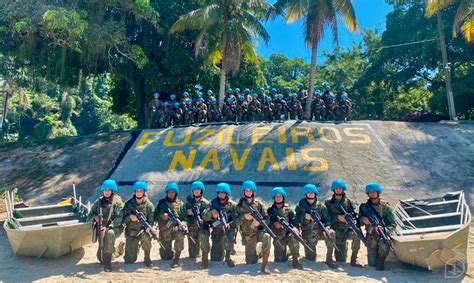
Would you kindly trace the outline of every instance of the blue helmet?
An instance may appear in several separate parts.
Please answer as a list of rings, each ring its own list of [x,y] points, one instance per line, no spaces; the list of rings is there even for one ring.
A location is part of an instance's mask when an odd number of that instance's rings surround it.
[[[240,88],[236,88],[235,87],[234,92],[239,93],[240,93]]]
[[[164,106],[168,106],[169,104],[169,102],[164,102]]]
[[[146,192],[148,191],[148,186],[146,182],[142,180],[139,180],[134,183],[132,187],[132,191],[135,192],[138,190],[142,190]]]
[[[305,196],[306,196],[306,194],[310,192],[314,192],[317,195],[319,195],[319,191],[317,187],[313,184],[306,184],[303,188],[302,195]]]
[[[193,102],[193,100],[192,99],[188,99],[187,102],[188,104],[192,104]]]
[[[273,187],[272,194],[272,199],[274,199],[277,194],[281,194],[284,198],[287,198],[287,194],[284,188],[282,187],[275,187],[274,189]]]
[[[348,99],[349,98],[348,94],[344,93],[342,94],[341,95],[341,99]]]
[[[254,98],[258,98],[258,94],[257,93],[253,93],[252,95]]]
[[[299,83],[298,86],[300,88],[304,88],[304,84],[303,83]]]
[[[277,97],[281,99],[284,97],[283,94],[278,94]]]
[[[319,90],[315,90],[315,96],[319,97],[320,96],[322,95],[320,91]]]
[[[262,93],[266,90],[264,88],[260,88],[259,91],[260,92]]]
[[[365,188],[365,193],[368,194],[370,190],[371,191],[375,191],[379,193],[379,194],[383,192],[381,185],[377,183],[368,183]]]
[[[325,90],[330,91],[331,90],[331,86],[327,85],[325,85],[324,88]]]
[[[337,179],[333,181],[331,186],[331,190],[333,193],[335,189],[338,188],[342,188],[344,192],[345,190],[346,192],[347,187],[345,183],[341,180]]]
[[[272,98],[269,96],[267,96],[266,99],[268,101],[272,101]]]
[[[195,191],[194,190],[198,189],[202,190],[203,194],[205,190],[205,187],[202,181],[194,181],[191,185],[191,191]]]
[[[250,94],[250,89],[246,88],[244,91],[244,94]]]
[[[212,90],[208,90],[207,93],[208,95],[212,95],[213,93],[213,91]]]
[[[346,90],[346,89],[344,85],[340,85],[339,88],[340,91],[345,90]]]
[[[203,95],[204,94],[200,91],[198,91],[197,94],[198,97],[202,97]]]
[[[298,96],[298,94],[297,93],[293,93],[292,96],[293,97],[297,98]]]
[[[154,92],[154,97],[157,98],[161,97],[160,96],[160,94],[156,92],[155,94]]]
[[[175,191],[177,195],[178,193],[179,195],[179,188],[177,183],[173,182],[169,182],[169,184],[168,182],[165,188],[165,193],[169,192],[170,191]]]
[[[170,97],[170,99],[174,100],[175,98],[176,100],[176,95],[172,94]]]
[[[201,97],[200,96],[197,100],[197,102],[204,102],[204,99]]]
[[[284,91],[287,92],[291,91],[290,87],[286,87],[285,86]]]
[[[216,104],[217,102],[217,101],[214,97],[211,101],[212,104]]]
[[[239,100],[243,101],[244,99],[245,101],[245,97],[241,95],[240,97],[239,95]]]
[[[247,181],[244,181],[241,187],[241,189],[242,193],[245,189],[249,189],[256,193],[257,193],[257,187],[254,181],[250,180],[245,180]]]
[[[219,183],[218,185],[217,183],[216,189],[216,193],[223,192],[230,196],[231,194],[231,192],[230,185],[226,183]]]
[[[175,107],[179,107],[180,105],[180,103],[179,102],[175,102],[174,105]]]
[[[233,102],[233,98],[232,97],[228,97],[227,99],[226,97],[226,102],[229,103]]]
[[[334,94],[333,93],[329,93],[328,98],[335,98]]]
[[[183,95],[183,97],[188,97],[189,95],[189,93],[188,92],[184,92]]]
[[[271,91],[271,93],[277,93],[277,89],[276,88],[272,88]]]
[[[229,94],[233,93],[233,89],[232,88],[228,88],[227,91],[228,95]]]
[[[119,191],[118,190],[118,187],[116,182],[114,180],[110,179],[104,181],[103,182],[100,188],[101,191],[106,190],[111,190],[115,192]]]

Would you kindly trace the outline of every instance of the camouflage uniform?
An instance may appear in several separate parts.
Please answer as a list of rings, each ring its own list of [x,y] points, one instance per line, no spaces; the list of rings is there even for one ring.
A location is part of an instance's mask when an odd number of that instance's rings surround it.
[[[275,239],[273,242],[274,250],[274,262],[286,262],[288,259],[287,251],[286,247],[288,246],[291,252],[293,259],[298,259],[299,255],[299,242],[286,230],[281,225],[280,229],[276,229],[274,225],[278,220],[277,216],[285,218],[288,222],[290,224],[296,227],[300,226],[299,225],[295,213],[291,208],[289,204],[284,203],[284,207],[280,208],[275,204],[268,208],[268,214],[270,218],[270,226],[274,232],[277,236],[279,241],[283,247],[275,243]]]
[[[211,234],[212,245],[211,250],[211,261],[222,261],[224,258],[224,256],[229,256],[232,249],[233,243],[229,243],[226,235],[224,229],[223,225],[219,225],[213,228]],[[215,221],[215,219],[212,219],[212,209],[218,210],[219,205],[227,216],[229,223],[232,221],[230,225],[230,231],[232,238],[234,238],[235,230],[237,227],[237,217],[236,206],[235,202],[229,199],[224,205],[220,205],[217,197],[211,201],[209,209],[204,213],[204,221]]]
[[[188,244],[189,256],[192,258],[197,258],[201,249],[203,254],[208,254],[210,250],[209,236],[209,222],[203,222],[204,228],[202,232],[196,217],[187,215],[187,220],[188,228],[190,235],[195,241],[195,243],[188,239]],[[199,210],[201,214],[202,219],[204,212],[208,210],[209,205],[209,201],[202,196],[198,201],[193,196],[189,195],[187,198],[185,208],[188,209],[192,209],[195,204]]]
[[[159,128],[162,126],[161,123],[162,118],[161,117],[163,114],[163,104],[161,100],[157,99],[154,99],[149,102],[149,110],[151,114],[150,117],[150,127],[155,128]]]
[[[125,263],[134,263],[137,259],[139,251],[139,243],[146,254],[150,252],[152,247],[152,243],[151,236],[145,232],[145,231],[138,221],[133,223],[130,218],[131,213],[128,209],[124,208],[122,211],[123,216],[122,218],[122,222],[125,226],[125,239],[126,237],[125,255],[124,257]],[[153,226],[153,214],[154,210],[153,205],[146,195],[142,199],[142,204],[137,204],[135,197],[133,197],[126,202],[131,202],[137,209],[137,210],[143,213],[147,219],[148,223]]]
[[[107,232],[104,236],[104,245],[103,250],[104,254],[104,258],[110,257],[110,259],[115,251],[115,240],[121,235],[123,231],[123,227],[121,221],[121,211],[123,207],[123,202],[120,196],[114,193],[110,198],[101,197],[92,205],[90,217],[91,219],[99,215],[99,207],[102,207],[103,222],[103,226],[108,228]],[[102,260],[100,257],[100,251],[98,248],[97,252],[97,256],[98,260],[102,262]]]
[[[185,208],[183,202],[177,198],[173,202],[169,202],[169,200],[165,197],[159,201],[155,209],[155,222],[157,222],[159,227],[159,235],[162,243],[164,247],[160,247],[160,257],[165,260],[170,260],[174,257],[178,259],[184,247],[184,236],[178,229],[177,225],[171,225],[171,217],[166,221],[162,219],[165,212],[161,206],[169,207],[174,214],[177,219],[183,220],[185,217]],[[174,254],[172,248],[172,242],[174,239]]]
[[[271,240],[269,235],[264,231],[263,227],[253,225],[254,220],[246,220],[243,215],[251,212],[247,207],[247,205],[243,203],[247,201],[242,197],[237,205],[237,209],[239,217],[240,228],[242,239],[242,243],[245,247],[245,258],[247,264],[253,264],[257,263],[258,259],[256,248],[258,242],[262,242],[263,256],[268,256],[270,252],[271,248]],[[251,204],[253,208],[261,214],[265,221],[269,220],[268,219],[267,212],[265,208],[262,203],[254,199]]]
[[[378,214],[377,217],[381,217],[386,226],[385,229],[387,236],[395,227],[395,223],[393,210],[389,206],[387,202],[380,200],[380,204],[372,204],[369,199],[367,202],[360,205],[359,212],[360,220],[360,224],[366,226],[366,232],[368,244],[367,250],[368,252],[368,262],[369,266],[377,266],[379,261],[383,262],[388,255],[390,250],[390,246],[385,243],[380,237],[374,228],[370,234],[369,231],[370,225],[366,225],[362,222],[363,218],[367,216],[367,209],[370,209],[369,206],[372,206]]]
[[[327,248],[326,261],[331,261],[334,248],[330,240],[326,238],[316,223],[311,220],[306,220],[305,217],[306,213],[310,214],[311,210],[316,210],[322,221],[327,228],[330,224],[330,220],[329,216],[328,211],[324,204],[316,200],[311,206],[304,197],[300,201],[296,207],[295,211],[297,220],[301,225],[302,237],[315,252],[313,252],[305,248],[305,257],[307,260],[314,261],[316,260],[316,247],[318,240],[324,239]],[[330,236],[334,237],[335,234],[333,230],[328,228]]]
[[[346,230],[347,224],[339,221],[338,216],[343,214],[338,207],[336,203],[340,202],[346,212],[350,213],[354,215],[355,219],[357,219],[354,208],[353,203],[343,193],[342,199],[338,201],[333,197],[325,201],[325,206],[327,207],[331,221],[331,227],[335,232],[336,238],[335,236],[336,245],[340,251],[335,250],[336,261],[342,262],[346,262],[347,252],[347,240],[352,240],[351,250],[352,249],[351,263],[356,261],[357,255],[360,248],[360,240],[356,233],[352,229]]]

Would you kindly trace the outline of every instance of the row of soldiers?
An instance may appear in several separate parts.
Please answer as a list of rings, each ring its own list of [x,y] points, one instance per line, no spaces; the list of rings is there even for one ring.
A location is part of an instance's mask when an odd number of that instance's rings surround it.
[[[162,102],[159,92],[154,94],[154,99],[149,103],[150,119],[150,127],[157,128],[179,125],[188,125],[193,123],[214,122],[226,121],[231,122],[264,121],[284,120],[291,119],[325,121],[333,121],[337,120],[348,121],[352,119],[353,104],[346,91],[345,86],[340,86],[335,96],[329,85],[325,85],[323,92],[316,90],[311,105],[310,117],[306,118],[304,112],[308,98],[304,85],[300,83],[298,91],[293,93],[289,87],[284,88],[284,93],[279,93],[275,87],[268,91],[262,88],[252,95],[250,89],[245,89],[242,93],[239,88],[227,89],[222,108],[218,106],[218,102],[211,89],[207,93],[207,99],[204,99],[202,91],[198,91],[193,100],[188,92],[184,92],[180,101],[177,100],[176,95],[170,95],[170,101]]]
[[[325,263],[331,268],[337,268],[337,262],[345,262],[347,254],[347,240],[352,240],[350,264],[356,267],[363,267],[356,261],[362,239],[368,250],[368,265],[384,271],[384,263],[390,248],[390,242],[383,238],[394,228],[394,216],[391,208],[380,197],[383,188],[377,183],[368,183],[365,189],[368,198],[367,202],[360,205],[358,215],[356,214],[354,204],[346,195],[347,186],[342,180],[335,180],[331,185],[332,197],[323,202],[318,199],[319,191],[315,185],[309,183],[303,187],[302,198],[294,210],[286,201],[288,195],[284,188],[278,186],[272,190],[273,204],[267,209],[262,202],[255,198],[258,191],[256,183],[248,179],[241,186],[242,197],[235,203],[231,198],[231,189],[228,183],[220,183],[215,187],[216,197],[209,202],[203,195],[207,187],[200,181],[194,181],[191,186],[191,193],[184,202],[178,198],[180,190],[176,183],[167,183],[164,196],[155,207],[147,196],[148,186],[145,181],[138,181],[134,184],[132,197],[124,203],[117,193],[118,189],[116,182],[112,180],[105,180],[101,187],[102,195],[93,205],[90,216],[95,226],[99,224],[102,241],[96,254],[107,272],[112,271],[112,261],[116,254],[115,239],[125,230],[125,264],[134,263],[137,259],[140,245],[144,253],[144,263],[148,268],[153,266],[150,254],[153,238],[159,243],[160,258],[171,261],[171,269],[180,266],[181,253],[184,248],[184,238],[188,237],[189,249],[189,257],[194,258],[201,256],[201,269],[208,269],[209,255],[211,261],[225,261],[230,268],[235,266],[232,256],[235,252],[234,246],[237,234],[240,230],[242,242],[245,248],[245,260],[247,264],[255,264],[262,257],[261,273],[270,274],[268,266],[269,256],[273,240],[274,262],[286,262],[289,258],[287,252],[288,247],[292,258],[292,266],[297,269],[303,269],[299,259],[300,242],[304,246],[305,258],[310,261],[316,261],[316,247],[319,240],[324,240],[327,250]],[[361,225],[366,227],[365,237],[359,229]],[[261,243],[261,250],[257,251],[257,243]],[[157,224],[159,233],[153,228]],[[332,256],[335,249],[335,262]],[[355,223],[347,223],[355,219]]]

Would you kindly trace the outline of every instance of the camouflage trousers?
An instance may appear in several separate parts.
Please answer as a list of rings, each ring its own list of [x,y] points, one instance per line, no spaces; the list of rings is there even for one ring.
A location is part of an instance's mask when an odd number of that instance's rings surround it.
[[[274,240],[273,239],[274,255],[274,262],[284,262],[288,261],[288,257],[287,248],[288,247],[294,259],[299,257],[299,242],[294,238],[290,235],[289,234],[287,235],[282,237],[278,237],[278,240],[279,244]]]
[[[360,244],[361,242],[359,238],[356,233],[355,233],[351,230],[347,232],[344,231],[346,230],[335,230],[335,236],[336,246],[338,247],[339,251],[335,250],[335,253],[336,261],[341,262],[345,262],[347,257],[347,249],[348,247],[347,240],[351,240],[352,242],[351,247],[352,253],[357,255],[357,254],[360,249]]]
[[[104,256],[112,256],[112,255],[115,251],[115,240],[122,234],[123,230],[124,229],[117,228],[113,228],[106,231],[108,232],[104,234],[104,245],[103,250]],[[100,250],[98,247],[97,253],[97,257],[99,261],[101,261],[100,254]]]
[[[164,228],[160,229],[159,233],[160,235],[160,239],[164,247],[160,247],[159,251],[161,259],[165,260],[169,260],[173,259],[175,253],[180,253],[184,248],[184,235],[175,228]],[[174,253],[173,250],[173,240],[174,242]]]
[[[270,254],[271,248],[271,239],[269,235],[263,231],[259,231],[253,235],[246,235],[243,233],[241,233],[242,239],[242,243],[245,248],[245,259],[247,264],[254,264],[258,262],[257,246],[258,242],[262,243],[262,252],[264,256]]]
[[[141,247],[144,252],[148,252],[150,251],[152,247],[151,238],[147,233],[143,232],[144,233],[141,233],[136,236],[132,236],[127,233],[126,232],[125,239],[126,237],[125,246],[125,252],[124,259],[125,263],[132,263],[136,262],[141,244]]]
[[[201,250],[203,254],[208,254],[210,250],[209,234],[209,230],[208,228],[205,232],[201,232],[200,228],[197,226],[189,226],[188,229],[190,233],[188,237],[188,245],[189,257],[192,258],[196,258],[200,256],[200,252]],[[191,237],[195,242],[194,244],[189,238]]]
[[[314,229],[312,230],[303,230],[302,232],[302,236],[308,245],[309,246],[315,251],[313,252],[311,251],[305,247],[305,257],[307,260],[314,261],[316,260],[316,256],[317,249],[316,251],[316,246],[319,240],[324,240],[327,248],[327,256],[332,256],[334,248],[331,241],[327,238],[324,236],[323,232],[318,229]],[[335,237],[335,233],[333,229],[328,229],[329,231],[330,236],[334,238]]]
[[[211,234],[212,247],[211,248],[211,258],[210,256],[211,261],[220,261],[224,260],[226,250],[229,254],[232,249],[234,243],[233,242],[229,242],[223,228],[222,227],[220,228],[214,228]],[[234,239],[235,229],[230,229],[229,232],[231,236],[232,239]]]
[[[372,234],[368,236],[367,241],[368,239],[368,245],[367,249],[368,253],[368,265],[376,267],[378,258],[382,258],[385,259],[388,255],[390,250],[390,246],[385,243],[379,236],[376,232],[373,232]]]

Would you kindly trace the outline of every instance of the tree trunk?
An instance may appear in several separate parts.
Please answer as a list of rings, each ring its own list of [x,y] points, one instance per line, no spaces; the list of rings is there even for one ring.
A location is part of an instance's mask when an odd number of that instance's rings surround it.
[[[136,97],[137,105],[137,112],[136,116],[137,122],[137,127],[138,129],[142,129],[146,128],[147,124],[146,122],[147,120],[147,109],[146,105],[147,105],[146,99],[145,82],[144,77],[141,75],[137,75],[134,88]]]
[[[227,35],[226,31],[224,31],[223,40],[223,50],[221,63],[220,78],[219,94],[218,101],[220,109],[222,110],[224,101],[225,91],[226,76],[227,70],[226,58],[227,54]]]
[[[309,90],[308,97],[306,103],[306,107],[305,116],[306,118],[310,118],[311,112],[311,105],[313,100],[314,90],[316,68],[317,58],[317,46],[318,44],[315,40],[312,44],[312,53],[311,60],[310,75]]]

